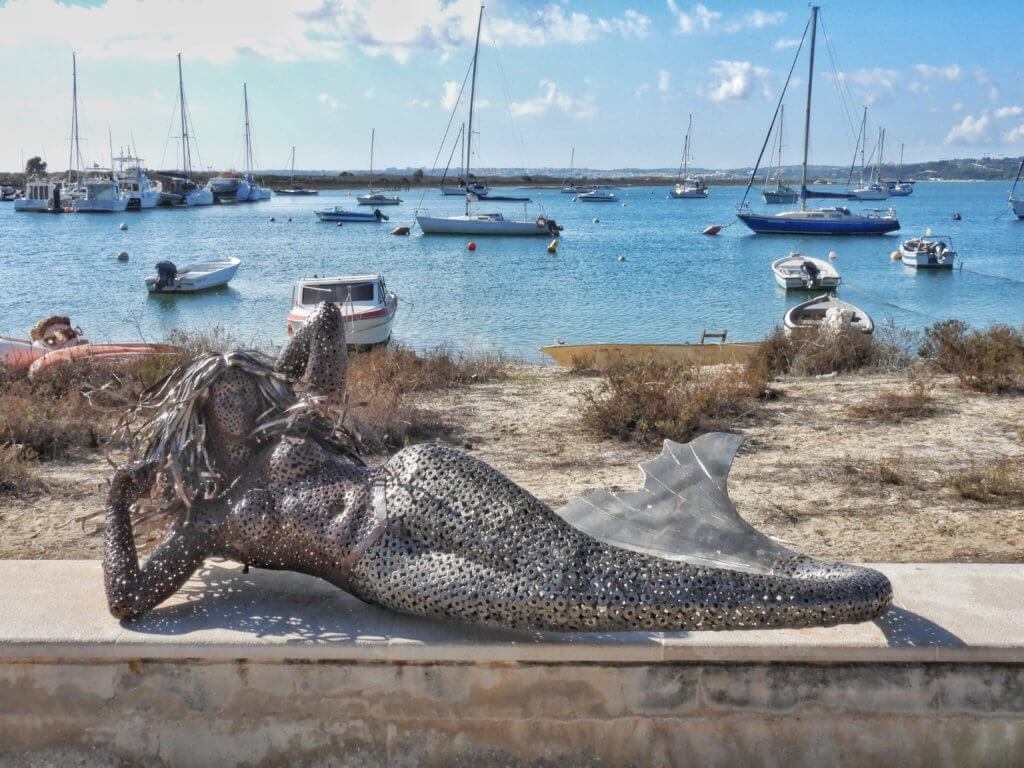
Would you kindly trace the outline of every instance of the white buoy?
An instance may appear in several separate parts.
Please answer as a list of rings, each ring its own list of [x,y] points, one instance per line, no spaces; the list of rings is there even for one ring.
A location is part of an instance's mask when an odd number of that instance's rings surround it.
[[[837,252],[833,250],[829,252],[828,256],[829,260],[835,260],[839,257],[838,256]]]
[[[627,203],[622,203],[621,206],[622,207],[624,208],[627,207]]]
[[[128,261],[130,255],[125,251],[120,251],[117,255],[117,260],[121,262]]]
[[[624,255],[620,255],[617,257],[617,261],[622,262],[626,261],[626,257]]]
[[[343,223],[344,222],[338,221],[336,225],[338,227],[342,227]]]
[[[290,223],[292,222],[292,218],[290,217],[288,217],[287,222]]]
[[[600,219],[598,218],[594,218],[593,221],[594,224],[600,223]]]
[[[124,231],[128,229],[127,225],[125,222],[121,222],[119,226],[119,230]]]
[[[272,223],[276,222],[276,218],[274,217],[272,217],[268,220]]]

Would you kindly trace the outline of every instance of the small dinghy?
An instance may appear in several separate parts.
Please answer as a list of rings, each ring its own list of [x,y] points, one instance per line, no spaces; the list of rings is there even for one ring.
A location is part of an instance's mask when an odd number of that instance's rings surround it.
[[[908,240],[900,245],[899,252],[903,264],[909,267],[918,268],[951,269],[954,265],[957,254],[952,245],[950,238],[943,236],[937,236],[933,238],[920,237]]]
[[[223,260],[195,263],[179,269],[172,262],[163,261],[156,264],[157,275],[145,279],[149,293],[192,293],[207,290],[225,285],[233,278],[239,267],[241,261],[233,256]]]
[[[795,290],[834,291],[840,284],[841,278],[836,269],[829,262],[804,256],[793,251],[789,256],[777,260],[772,263],[771,267],[778,285],[785,290]]]
[[[333,207],[335,208],[316,210],[315,213],[321,221],[338,222],[380,223],[389,219],[377,208],[372,212],[367,213],[349,210],[339,206]]]
[[[845,328],[851,328],[870,335],[874,329],[874,323],[870,316],[861,309],[849,303],[842,301],[831,295],[822,295],[792,307],[785,315],[784,322],[786,333],[790,334],[827,328],[838,330]]]

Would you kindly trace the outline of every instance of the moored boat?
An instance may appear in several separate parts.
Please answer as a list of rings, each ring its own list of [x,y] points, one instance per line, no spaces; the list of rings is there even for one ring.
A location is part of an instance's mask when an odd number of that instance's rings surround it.
[[[689,117],[687,132],[684,143],[684,149],[679,171],[675,185],[670,191],[670,197],[676,199],[700,199],[708,197],[709,189],[702,179],[688,177],[688,163],[691,152],[692,113]]]
[[[372,129],[371,134],[370,163],[370,170],[369,174],[370,186],[370,191],[366,194],[356,196],[357,204],[364,206],[392,206],[401,204],[402,200],[396,195],[388,195],[381,191],[373,189],[374,170],[373,172],[375,138],[375,129]]]
[[[71,205],[72,210],[77,213],[113,213],[124,212],[127,208],[129,201],[127,194],[123,191],[117,179],[113,177],[113,172],[93,168],[92,174],[85,179],[83,186],[85,192],[84,196],[72,200]]]
[[[840,300],[833,295],[826,294],[798,304],[788,310],[784,318],[784,326],[787,334],[817,331],[826,328],[837,330],[848,328],[867,334],[873,333],[874,323],[868,314],[854,305]]]
[[[1013,213],[1020,219],[1024,220],[1024,196],[1018,197],[1016,193],[1017,187],[1024,169],[1024,157],[1022,159],[1011,190],[1008,201]]]
[[[179,269],[172,262],[163,261],[156,264],[157,275],[146,278],[145,282],[149,293],[193,293],[219,287],[227,284],[234,276],[240,266],[240,259],[232,257],[226,259],[193,263]]]
[[[291,173],[289,187],[273,190],[274,194],[278,195],[295,196],[315,196],[319,194],[319,190],[308,188],[296,187],[294,183],[295,165],[295,146],[293,146],[291,152]]]
[[[182,65],[181,54],[177,54],[179,81],[179,91],[178,102],[180,118],[182,156],[182,177],[172,177],[173,187],[170,191],[173,195],[181,195],[181,204],[190,207],[211,205],[215,202],[212,190],[197,184],[191,177],[192,168],[191,163],[191,144],[190,131],[191,125],[183,83]],[[169,196],[166,201],[162,199],[165,204],[174,201]]]
[[[901,243],[899,250],[900,258],[903,264],[909,267],[918,268],[951,269],[954,265],[957,255],[948,236],[929,236],[910,239]]]
[[[297,281],[293,293],[293,303],[287,317],[287,333],[292,336],[301,328],[317,305],[322,302],[331,302],[339,307],[344,323],[346,344],[353,347],[369,347],[387,344],[391,337],[392,329],[398,307],[398,296],[388,289],[380,273],[342,276],[305,278]]]
[[[771,268],[778,285],[785,290],[818,290],[832,291],[836,290],[841,282],[841,278],[837,270],[827,261],[807,257],[795,252],[788,256],[777,260],[772,263]]]
[[[329,209],[322,209],[314,211],[316,215],[321,221],[336,222],[369,223],[381,223],[390,219],[377,208],[372,212],[364,212],[348,210],[341,206],[336,206]]]
[[[595,189],[578,195],[576,199],[580,202],[603,203],[612,203],[617,202],[618,198],[614,193],[608,190],[600,189]]]
[[[61,213],[66,202],[62,199],[63,187],[60,181],[42,180],[30,180],[26,183],[24,195],[14,200],[14,210],[20,212]]]

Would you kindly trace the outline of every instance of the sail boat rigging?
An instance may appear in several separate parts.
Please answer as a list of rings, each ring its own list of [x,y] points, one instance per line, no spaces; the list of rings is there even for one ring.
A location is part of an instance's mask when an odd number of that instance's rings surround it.
[[[774,189],[769,187],[770,173],[766,175],[766,183],[762,194],[765,204],[792,204],[798,201],[798,192],[790,186],[783,184],[782,169],[784,110],[784,105],[780,106],[779,126],[777,135],[778,157]]]
[[[399,197],[386,195],[381,191],[377,191],[373,190],[374,174],[373,168],[375,137],[375,129],[371,129],[371,136],[369,186],[370,188],[368,194],[356,196],[358,205],[388,206],[399,205],[402,201]]]
[[[882,234],[899,229],[899,222],[893,209],[881,212],[862,212],[854,213],[844,207],[808,209],[806,202],[808,198],[807,180],[816,39],[819,6],[815,5],[811,7],[811,16],[809,24],[811,35],[810,42],[805,115],[801,183],[799,193],[799,209],[775,214],[755,214],[750,209],[747,198],[768,142],[766,138],[746,191],[737,211],[737,217],[756,234],[824,234],[828,235],[859,234]]]
[[[904,149],[904,144],[901,142],[900,158],[896,181],[883,182],[888,186],[890,196],[901,196],[899,197],[909,196],[914,191],[913,182],[903,180]]]
[[[555,235],[562,230],[554,220],[548,218],[542,214],[532,221],[525,216],[523,220],[508,219],[502,213],[475,213],[471,211],[471,203],[481,200],[490,201],[498,199],[488,195],[484,198],[468,189],[463,214],[451,216],[432,216],[426,210],[416,210],[416,221],[424,234],[516,235]],[[471,73],[468,127],[465,133],[466,148],[465,155],[465,179],[469,182],[472,157],[473,126],[479,55],[479,47],[484,8],[481,3],[476,33]],[[523,199],[525,215],[527,201]]]
[[[1024,158],[1022,158],[1009,196],[1009,203],[1013,212],[1020,219],[1024,220],[1024,196],[1018,197],[1016,194],[1017,186],[1024,172]]]
[[[295,185],[295,157],[296,149],[293,144],[290,155],[290,179],[288,188],[276,189],[273,192],[278,195],[305,196],[311,196],[318,195],[318,190],[307,188],[297,188]]]
[[[670,196],[675,199],[698,199],[708,197],[709,191],[707,186],[702,179],[688,177],[688,163],[691,150],[692,122],[692,113],[689,117],[688,127],[684,143],[684,149],[675,186],[670,192]]]
[[[181,54],[177,54],[179,81],[179,93],[178,97],[181,125],[182,157],[182,177],[175,177],[171,179],[171,189],[167,197],[173,202],[179,202],[187,206],[196,206],[211,205],[214,201],[213,191],[198,185],[191,177],[192,170],[191,159],[191,139],[189,133],[190,121],[187,108],[183,79]]]
[[[595,188],[591,185],[581,185],[577,184],[574,175],[574,159],[575,149],[573,146],[571,150],[570,168],[568,177],[566,178],[564,186],[559,190],[564,194],[578,194],[591,192]]]
[[[258,184],[253,175],[253,169],[255,164],[252,144],[251,125],[247,92],[247,84],[243,83],[244,110],[245,156],[245,170],[244,179],[248,185],[248,192],[246,201],[252,202],[271,199],[271,190]]]

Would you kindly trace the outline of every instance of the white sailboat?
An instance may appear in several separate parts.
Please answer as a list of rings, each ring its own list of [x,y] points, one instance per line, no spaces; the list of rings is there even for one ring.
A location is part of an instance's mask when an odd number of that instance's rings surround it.
[[[251,136],[251,126],[247,93],[247,84],[243,83],[244,108],[245,120],[245,163],[246,169],[243,177],[248,186],[246,201],[253,202],[271,199],[271,189],[261,186],[253,176],[253,169],[255,164]]]
[[[865,182],[865,159],[867,107],[865,107],[861,130],[860,157],[861,155],[860,185],[849,193],[849,199],[871,201],[887,200],[889,196],[889,186],[881,182],[881,169],[884,146],[884,130],[880,127],[875,152],[871,153],[875,156],[875,180]]]
[[[561,229],[554,220],[542,215],[531,221],[526,215],[522,221],[506,218],[502,213],[475,213],[470,211],[470,202],[480,197],[471,191],[466,191],[465,214],[450,216],[431,216],[428,211],[417,211],[415,220],[424,234],[456,234],[482,236],[489,235],[524,236],[557,236]],[[466,150],[465,159],[466,178],[468,179],[472,156],[473,118],[474,114],[476,82],[480,36],[484,6],[481,5],[476,35],[472,66],[468,129],[465,133]]]
[[[564,194],[577,194],[593,192],[593,186],[577,184],[574,178],[574,157],[575,147],[571,148],[571,157],[569,174],[564,185],[560,191]]]
[[[403,202],[399,197],[386,195],[381,191],[377,191],[373,189],[373,181],[374,179],[373,168],[375,137],[375,129],[372,129],[371,134],[370,169],[369,175],[370,183],[370,191],[366,194],[356,196],[357,204],[368,206],[387,206],[398,205]]]
[[[898,172],[896,181],[885,182],[889,189],[890,196],[909,196],[914,190],[913,182],[903,180],[904,150],[904,144],[901,143],[900,159]]]
[[[701,178],[690,178],[688,174],[688,162],[691,149],[692,121],[692,113],[689,117],[688,127],[684,144],[684,149],[676,184],[670,192],[671,197],[677,199],[699,199],[708,197],[709,191],[707,186]]]
[[[182,167],[183,175],[172,180],[173,184],[172,188],[174,193],[180,195],[182,203],[186,206],[203,206],[213,204],[214,200],[213,192],[197,184],[191,177],[192,168],[191,163],[191,143],[189,135],[190,122],[183,84],[181,53],[177,55],[178,61],[179,87],[179,101],[181,124],[182,158]]]
[[[313,196],[318,195],[318,190],[307,188],[297,188],[294,183],[295,171],[295,146],[293,146],[291,152],[291,173],[289,187],[281,189],[274,190],[274,193],[279,195],[300,196]]]
[[[1020,219],[1024,220],[1024,195],[1018,197],[1016,193],[1018,184],[1024,171],[1024,158],[1022,158],[1021,163],[1018,169],[1009,197],[1008,201],[1014,214]]]
[[[765,185],[762,196],[766,204],[795,204],[798,199],[798,191],[788,185],[783,184],[782,170],[783,135],[784,113],[784,104],[780,108],[779,128],[777,137],[778,153],[778,162],[774,188],[770,187],[770,171],[766,174]]]

